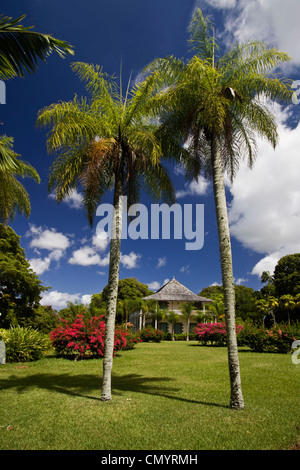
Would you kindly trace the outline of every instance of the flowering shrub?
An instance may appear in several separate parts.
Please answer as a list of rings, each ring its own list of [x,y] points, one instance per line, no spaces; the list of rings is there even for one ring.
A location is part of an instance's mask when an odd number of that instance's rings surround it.
[[[201,323],[197,325],[194,330],[194,334],[196,338],[203,345],[224,346],[227,344],[227,336],[226,327],[225,323]],[[237,324],[236,329],[236,333],[239,334],[242,330],[243,327]]]
[[[300,333],[299,324],[290,324],[292,325],[284,324],[277,324],[271,328],[263,328],[253,325],[245,325],[241,336],[243,343],[251,348],[254,352],[263,352],[286,353],[290,352],[293,341],[300,338]]]
[[[142,342],[151,342],[149,341],[160,343],[163,338],[164,333],[160,330],[157,330],[150,326],[139,331],[137,335]]]
[[[103,316],[95,317],[88,319],[81,315],[77,315],[76,320],[71,324],[66,320],[61,320],[61,323],[50,333],[50,337],[52,344],[58,355],[67,357],[71,356],[80,357],[95,357],[93,358],[103,357],[104,346],[105,324]],[[135,342],[130,334],[116,327],[114,341],[114,352],[127,349],[133,349]]]

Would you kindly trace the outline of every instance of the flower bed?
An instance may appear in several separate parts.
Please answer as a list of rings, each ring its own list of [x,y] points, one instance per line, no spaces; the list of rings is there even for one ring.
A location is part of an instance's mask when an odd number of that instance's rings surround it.
[[[263,352],[286,353],[291,352],[291,348],[292,344],[296,339],[300,339],[300,331],[299,324],[280,324],[268,329],[266,328],[251,324],[245,324],[244,326],[236,325],[237,342],[239,346],[247,346],[256,352]],[[226,346],[227,342],[227,335],[225,323],[201,323],[195,328],[194,333],[197,340],[203,345],[222,346]]]
[[[256,352],[263,352],[286,353],[291,352],[291,348],[292,344],[296,339],[300,339],[299,325],[295,324],[287,325],[289,324],[278,324],[270,328],[262,328],[254,325],[245,325],[240,336],[241,343],[246,345]]]
[[[61,320],[61,322],[50,334],[50,338],[53,346],[59,356],[71,357],[72,356],[84,358],[88,357],[92,357],[96,358],[103,357],[104,346],[105,324],[102,316],[85,319],[83,315],[78,315],[75,321],[71,324],[66,320]],[[114,354],[116,351],[132,349],[137,341],[132,336],[129,332],[116,327],[114,339]]]
[[[225,323],[218,322],[220,323],[201,323],[197,325],[194,330],[194,334],[196,338],[200,343],[204,345],[221,346],[225,346],[227,343],[227,334],[226,327]],[[239,334],[243,327],[237,324],[236,329],[236,333]]]

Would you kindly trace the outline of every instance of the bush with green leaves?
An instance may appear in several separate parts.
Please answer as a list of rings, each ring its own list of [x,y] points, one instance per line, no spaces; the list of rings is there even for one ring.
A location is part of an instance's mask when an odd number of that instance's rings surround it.
[[[6,349],[6,362],[31,362],[42,358],[46,351],[50,349],[51,347],[49,336],[29,327],[14,326],[6,330],[0,330],[0,339],[5,343]]]
[[[137,335],[142,342],[154,342],[158,343],[162,341],[164,334],[161,330],[157,330],[151,326],[150,326],[138,331]]]
[[[293,342],[300,339],[300,323],[293,323],[291,324],[277,324],[270,328],[261,327],[251,324],[245,324],[239,336],[243,345],[246,345],[256,352],[288,353],[291,352],[291,347]]]

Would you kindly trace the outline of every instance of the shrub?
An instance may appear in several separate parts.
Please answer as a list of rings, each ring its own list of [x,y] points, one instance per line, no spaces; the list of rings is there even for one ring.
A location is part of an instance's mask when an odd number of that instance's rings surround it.
[[[105,323],[102,316],[96,316],[89,319],[79,314],[72,324],[67,320],[61,320],[61,323],[51,332],[50,337],[53,346],[59,356],[82,358],[92,357],[96,358],[103,357],[105,329]],[[133,348],[135,343],[130,333],[123,330],[117,327],[115,330],[114,345],[114,352]]]
[[[163,338],[164,333],[160,330],[157,330],[150,326],[148,327],[138,331],[138,336],[142,342],[153,342],[160,343]]]
[[[48,335],[42,333],[30,327],[15,326],[5,330],[1,330],[0,335],[0,339],[6,344],[6,358],[7,362],[28,362],[40,359],[51,346]]]
[[[244,344],[250,347],[254,352],[263,352],[286,353],[290,352],[292,343],[298,338],[300,338],[300,331],[299,324],[276,324],[271,328],[259,327],[255,325],[245,325],[242,333],[240,334]]]
[[[194,330],[194,334],[196,338],[200,343],[204,345],[221,346],[226,346],[227,342],[227,336],[226,327],[225,323],[201,323],[197,325]],[[243,327],[237,324],[236,329],[237,336],[241,332]]]

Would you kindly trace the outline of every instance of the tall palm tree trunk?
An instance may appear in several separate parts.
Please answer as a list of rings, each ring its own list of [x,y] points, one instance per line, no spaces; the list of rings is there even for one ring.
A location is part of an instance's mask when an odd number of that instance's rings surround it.
[[[215,202],[218,231],[222,273],[222,280],[224,292],[225,313],[227,336],[227,343],[229,371],[231,390],[230,407],[236,409],[244,409],[244,403],[241,386],[240,370],[237,343],[235,323],[235,294],[232,263],[232,257],[230,237],[225,190],[223,165],[221,151],[220,141],[218,135],[214,134],[212,138],[212,159],[213,183]]]
[[[102,393],[101,398],[103,401],[107,401],[111,400],[111,375],[113,364],[114,342],[115,324],[118,288],[119,276],[120,254],[122,226],[122,211],[123,205],[122,201],[123,187],[123,172],[117,172],[116,176],[114,192],[114,211],[112,225],[112,230],[110,246],[110,257],[109,268],[108,289],[107,306],[105,320],[105,336],[103,362],[103,372]]]

